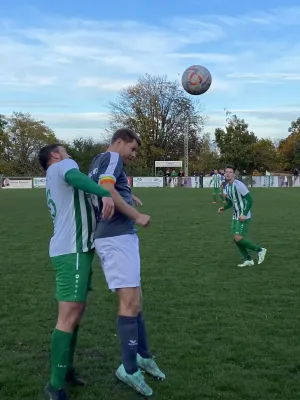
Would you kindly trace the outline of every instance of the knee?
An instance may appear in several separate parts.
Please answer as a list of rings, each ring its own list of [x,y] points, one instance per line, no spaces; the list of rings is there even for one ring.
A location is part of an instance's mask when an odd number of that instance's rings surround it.
[[[242,238],[242,236],[240,235],[234,235],[234,237],[233,238],[235,243],[238,243]]]
[[[62,302],[60,303],[59,304],[59,311],[57,324],[57,328],[61,330],[68,331],[73,331],[76,326],[77,325],[78,325],[82,317],[85,310],[85,303],[66,302]]]
[[[119,315],[128,316],[137,316],[140,310],[140,301],[139,288],[127,288],[125,289],[120,289],[119,292]]]

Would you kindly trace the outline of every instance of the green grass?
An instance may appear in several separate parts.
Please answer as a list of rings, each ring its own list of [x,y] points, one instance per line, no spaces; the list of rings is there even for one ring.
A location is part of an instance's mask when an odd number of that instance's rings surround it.
[[[144,201],[144,211],[152,215],[152,226],[140,231],[145,315],[148,327],[152,350],[156,354],[158,363],[168,376],[164,383],[149,380],[158,400],[218,400],[287,400],[299,398],[300,348],[299,344],[300,280],[299,249],[300,238],[299,221],[300,189],[252,189],[254,199],[253,218],[249,237],[269,249],[264,265],[246,269],[237,268],[240,257],[229,235],[231,211],[222,216],[216,214],[217,206],[211,204],[211,190],[159,189],[141,189],[134,192]],[[0,398],[5,400],[38,399],[49,374],[49,342],[56,316],[56,304],[54,298],[54,277],[48,254],[48,245],[52,230],[52,223],[45,202],[44,190],[1,190],[0,195],[1,223],[0,269],[1,273],[0,294],[1,298],[0,317]],[[88,388],[71,391],[72,399],[96,400],[137,399],[136,395],[115,379],[114,372],[120,361],[119,343],[116,334],[116,302],[113,294],[108,291],[97,259],[94,266],[94,290],[88,300],[88,310],[83,322],[78,349],[77,366],[90,383]]]

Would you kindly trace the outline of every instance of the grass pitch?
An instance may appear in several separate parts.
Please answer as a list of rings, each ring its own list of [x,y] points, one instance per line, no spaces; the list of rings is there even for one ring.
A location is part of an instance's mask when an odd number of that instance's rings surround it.
[[[211,189],[134,189],[144,204],[143,210],[152,215],[152,226],[145,230],[140,230],[144,300],[144,309],[152,350],[167,377],[166,382],[147,381],[154,388],[155,398],[162,400],[259,400],[290,400],[299,398],[300,330],[300,266],[299,262],[300,244],[299,214],[300,189],[252,189],[254,201],[253,216],[249,237],[269,250],[264,264],[246,269],[237,268],[240,256],[231,239],[230,232],[231,210],[221,216],[217,214],[217,206],[211,204]],[[5,400],[34,399],[41,398],[42,389],[49,375],[49,343],[56,316],[56,304],[54,298],[54,276],[48,255],[48,246],[52,230],[52,222],[46,207],[44,190],[0,190],[0,206],[1,212],[0,235],[1,306],[0,311],[0,398]],[[94,265],[94,290],[88,299],[88,310],[83,322],[77,352],[77,366],[89,383],[88,388],[71,390],[71,399],[97,400],[136,399],[137,395],[116,380],[114,373],[120,361],[119,343],[116,330],[116,302],[113,294],[108,292],[97,258]]]

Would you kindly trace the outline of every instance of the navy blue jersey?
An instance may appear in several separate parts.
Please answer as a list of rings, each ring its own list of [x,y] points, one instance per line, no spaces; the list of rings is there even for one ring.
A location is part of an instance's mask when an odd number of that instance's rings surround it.
[[[106,152],[96,156],[93,161],[90,167],[89,176],[98,184],[108,182],[113,183],[117,192],[118,192],[125,202],[134,207],[131,191],[126,173],[124,169],[123,161],[119,154],[115,152]],[[101,219],[102,203],[102,199],[95,196],[93,198],[93,204],[95,211],[97,220],[97,224],[94,237],[95,239],[122,235],[136,233],[134,221],[129,219],[128,217],[116,210],[114,216],[109,220],[105,220]]]

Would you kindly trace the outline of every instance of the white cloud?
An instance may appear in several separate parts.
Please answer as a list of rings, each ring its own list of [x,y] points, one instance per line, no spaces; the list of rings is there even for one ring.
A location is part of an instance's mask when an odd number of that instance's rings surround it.
[[[105,128],[108,128],[109,114],[104,112],[96,113],[50,113],[45,112],[41,113],[33,113],[34,118],[45,121],[47,125],[51,126],[56,133],[59,139],[70,140],[80,136],[87,137],[91,137],[98,140],[106,136]],[[297,119],[299,108],[295,107],[278,107],[276,108],[250,109],[232,109],[231,112],[240,118],[244,118],[248,124],[250,130],[254,131],[258,137],[271,138],[282,138],[287,136],[291,121]],[[210,110],[208,119],[205,125],[205,131],[213,134],[214,130],[219,127],[223,128],[226,123],[226,116],[224,111],[216,110]]]
[[[300,25],[300,7],[288,7],[281,7],[275,8],[265,12],[259,11],[254,11],[247,15],[244,14],[234,17],[226,15],[217,15],[211,16],[216,19],[231,27],[239,25],[256,25],[270,28],[273,30],[280,26],[285,26]]]
[[[61,140],[68,141],[66,142],[71,141],[74,139],[78,139],[79,137],[90,138],[94,139],[96,141],[101,141],[107,137],[107,136],[103,129],[91,128],[84,128],[80,129],[76,128],[75,129],[67,128],[56,128],[55,131],[57,138]]]
[[[193,26],[193,30],[188,29],[187,21],[180,19],[171,21],[164,26],[149,25],[132,21],[86,21],[78,19],[68,20],[45,20],[45,28],[23,28],[11,23],[5,24],[0,27],[0,43],[2,59],[0,66],[0,86],[32,86],[41,85],[64,86],[65,92],[79,81],[80,86],[87,86],[109,91],[117,89],[120,83],[123,88],[127,81],[133,82],[137,76],[149,72],[153,74],[166,74],[173,76],[183,71],[184,60],[177,56],[185,46],[194,45],[216,40],[224,35],[222,28],[214,24],[207,24],[200,22],[190,22]],[[221,63],[231,58],[221,55],[218,59],[218,54],[203,54],[205,59],[214,63]],[[132,75],[129,79],[124,79],[125,75]],[[107,77],[107,83],[103,82]]]
[[[270,81],[274,83],[281,81],[296,81],[300,80],[300,73],[259,73],[261,74],[255,73],[235,73],[233,74],[227,74],[228,79],[229,78],[240,79],[248,80],[254,82],[270,82]]]
[[[290,107],[274,107],[264,108],[244,109],[233,109],[232,112],[237,113],[241,112],[244,113],[262,114],[267,113],[271,113],[275,115],[281,114],[285,114],[296,113],[300,111],[299,107],[292,107],[288,106]]]
[[[243,118],[248,125],[250,131],[252,131],[260,138],[271,138],[278,139],[286,137],[288,134],[288,129],[292,121],[298,119],[300,107],[291,107],[258,108],[248,109],[237,108],[230,110],[232,114],[236,114],[239,118]],[[206,131],[213,133],[215,129],[219,127],[224,128],[226,121],[225,111],[221,113],[219,110],[212,110],[206,124]]]
[[[50,76],[33,76],[29,74],[26,74],[17,76],[17,75],[13,73],[10,75],[0,75],[0,86],[18,87],[22,88],[26,88],[34,86],[50,86],[54,84],[56,80],[56,77]]]
[[[232,79],[238,70],[243,73],[242,66],[256,65],[256,70],[263,62],[259,60],[254,46],[252,50],[244,46],[241,52],[228,53],[211,51],[190,51],[190,47],[198,49],[207,43],[225,39],[227,49],[230,42],[226,29],[219,23],[211,23],[208,16],[202,16],[202,19],[174,18],[160,26],[131,21],[86,21],[78,19],[64,20],[45,20],[44,28],[23,28],[11,23],[0,28],[0,42],[2,57],[0,68],[0,85],[24,86],[37,85],[64,85],[65,88],[73,86],[79,81],[80,86],[87,86],[102,90],[113,91],[120,81],[134,81],[138,75],[148,72],[155,74],[167,74],[172,77],[177,76],[187,67],[188,59],[192,65],[196,61],[212,68],[217,82],[225,72]],[[282,50],[277,58],[282,64],[287,56]],[[256,23],[252,16],[245,16],[241,19]],[[280,13],[272,12],[272,18],[279,17]],[[114,85],[108,81],[113,79],[118,83]],[[130,78],[122,79],[126,75],[131,75]],[[89,84],[92,78],[96,84]],[[29,70],[29,76],[23,73]],[[107,78],[108,84],[103,82]],[[260,77],[260,82],[265,81]]]
[[[257,133],[263,135],[267,131],[279,136],[279,131],[286,132],[292,117],[298,113],[298,108],[281,111],[265,107],[260,110],[250,106],[257,103],[257,98],[248,98],[248,88],[265,87],[266,92],[274,85],[280,85],[280,98],[286,94],[285,85],[294,85],[294,92],[299,81],[300,47],[297,42],[296,25],[300,25],[300,7],[273,10],[265,13],[255,12],[237,17],[226,15],[200,15],[193,18],[177,17],[155,24],[148,24],[136,21],[87,21],[79,19],[60,19],[40,18],[39,27],[25,28],[15,22],[0,23],[0,44],[1,52],[0,75],[0,105],[9,111],[16,107],[24,108],[40,118],[64,136],[82,133],[96,135],[106,127],[107,114],[102,112],[104,103],[112,99],[120,89],[135,83],[138,76],[146,73],[166,75],[171,79],[180,79],[181,73],[191,64],[201,64],[207,66],[213,75],[212,87],[202,99],[208,111],[218,106],[233,109],[240,107],[239,112],[249,119],[249,123]],[[263,35],[266,29],[283,29],[291,36],[278,35]],[[209,111],[211,128],[219,117],[224,123],[224,119]],[[65,114],[50,112],[61,107],[67,108]],[[271,94],[269,100],[261,100],[259,104],[272,104],[273,99]],[[20,98],[12,99],[12,93],[17,91]],[[248,108],[241,109],[246,101]],[[291,29],[286,30],[288,23]]]
[[[61,122],[62,121],[68,121],[71,119],[76,123],[79,121],[85,120],[98,121],[103,121],[107,120],[108,114],[103,112],[87,112],[83,113],[35,113],[35,116],[40,119],[42,119],[46,118],[52,122],[57,121]]]
[[[207,63],[217,64],[224,63],[232,63],[236,62],[236,56],[231,55],[227,54],[215,53],[171,53],[167,54],[168,58],[173,59],[173,58],[178,59],[182,59],[199,60],[198,63],[202,63],[200,62]]]
[[[258,120],[265,120],[270,119],[285,123],[287,128],[289,124],[290,126],[291,121],[297,119],[300,113],[300,107],[275,107],[271,108],[247,109],[233,109],[232,112],[238,115],[242,115],[246,118],[254,116]]]
[[[71,140],[80,137],[91,137],[97,141],[106,136],[105,130],[108,126],[109,116],[107,113],[101,112],[71,113],[50,113],[44,112],[42,113],[32,113],[32,116],[37,119],[43,121],[54,130],[58,138],[62,140]]]
[[[255,117],[248,117],[244,119],[249,125],[249,130],[254,132],[259,138],[265,138],[280,139],[286,137],[288,133],[287,130],[289,126],[289,121],[281,121],[275,118],[260,119]],[[209,132],[213,135],[215,129],[219,127],[224,128],[225,124],[225,118],[220,116],[216,116],[212,115],[207,122],[205,131]]]
[[[117,92],[129,86],[134,84],[135,82],[134,80],[130,81],[125,79],[122,80],[117,78],[115,79],[110,77],[106,78],[90,77],[83,77],[85,78],[80,78],[78,82],[78,86],[82,87],[91,88],[107,91]]]

